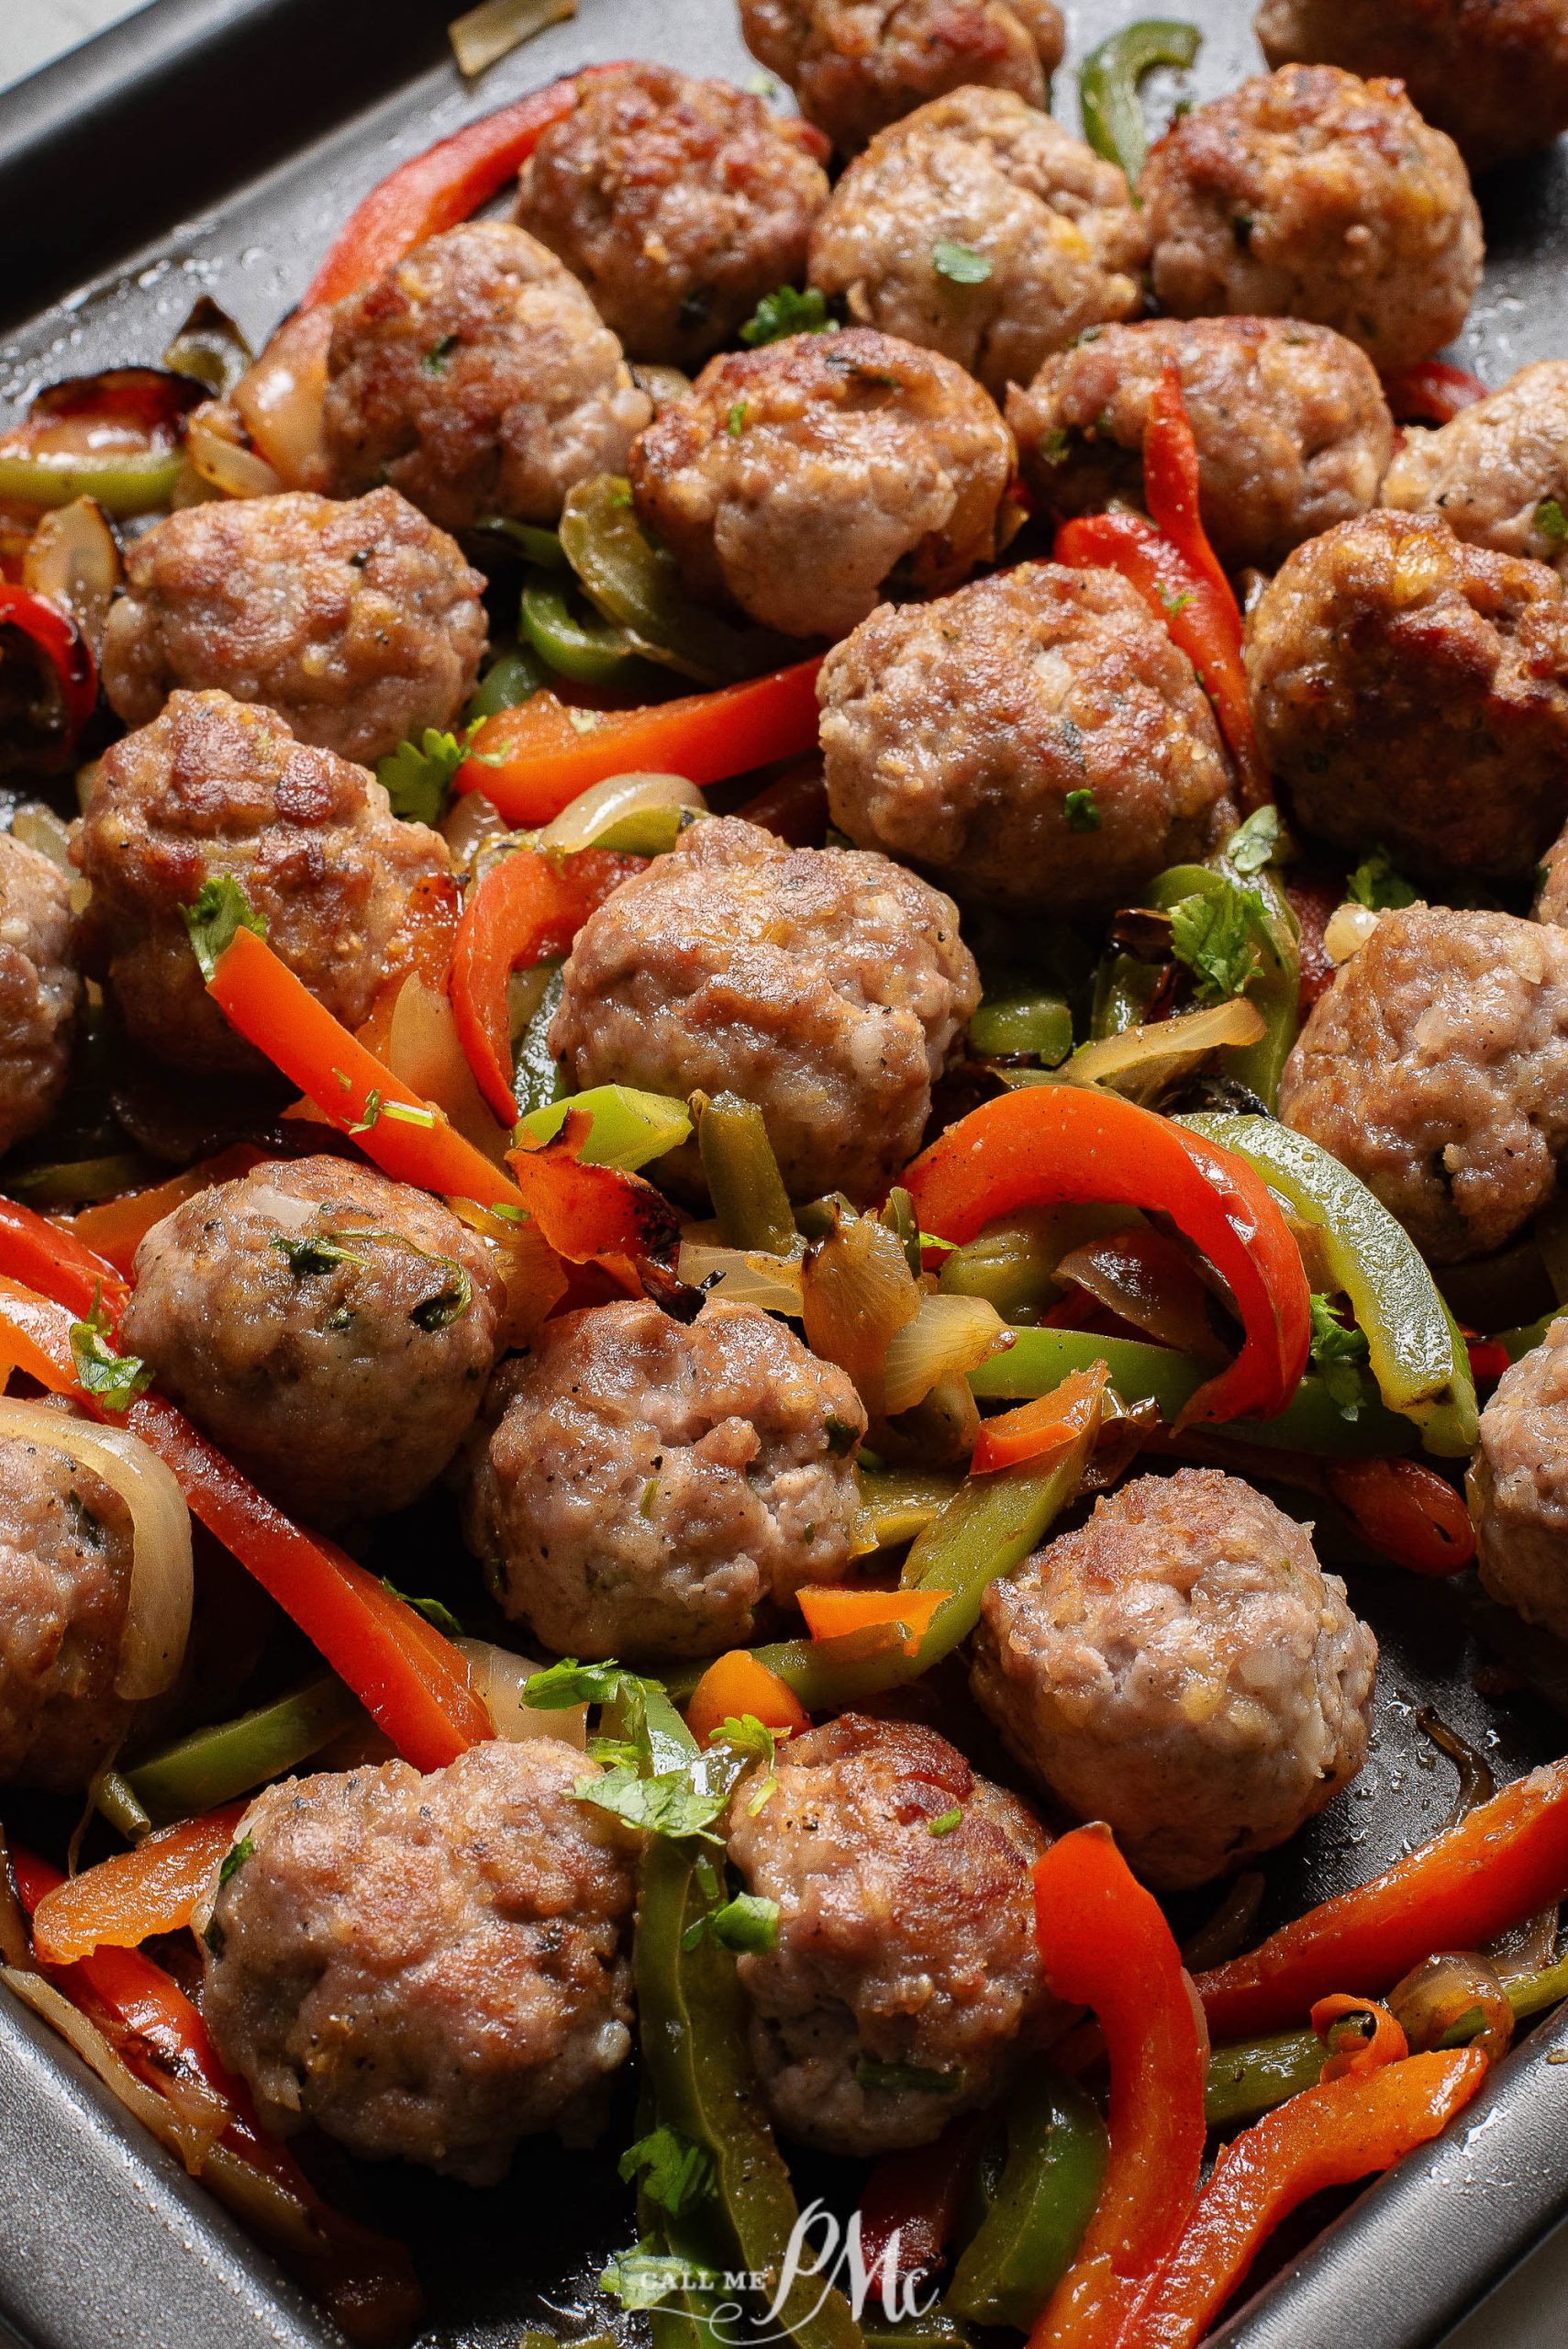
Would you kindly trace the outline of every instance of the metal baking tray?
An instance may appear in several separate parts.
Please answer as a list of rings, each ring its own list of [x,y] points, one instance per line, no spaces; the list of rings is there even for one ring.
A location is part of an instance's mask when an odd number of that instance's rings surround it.
[[[16,411],[41,382],[113,363],[156,360],[198,294],[209,292],[257,343],[295,297],[342,216],[390,166],[464,121],[587,61],[639,54],[746,79],[732,0],[592,0],[466,89],[449,61],[441,0],[159,0],[123,25],[0,97],[0,416]],[[0,1993],[0,2349],[330,2349],[333,2329],[33,2016]],[[1568,2019],[1528,2038],[1455,2129],[1310,2234],[1218,2336],[1230,2349],[1428,2349],[1568,2211]],[[1507,1779],[1568,1747],[1568,1720],[1522,1691],[1501,1702],[1477,1694],[1476,1608],[1466,1593],[1367,1568],[1353,1573],[1353,1596],[1384,1645],[1374,1753],[1360,1782],[1273,1861],[1264,1926],[1369,1876],[1443,1823],[1454,1775],[1418,1727],[1417,1710],[1430,1705]],[[503,2186],[477,2193],[396,2165],[359,2170],[366,2214],[412,2243],[432,2311],[420,2349],[512,2349],[524,2327],[546,2324],[569,2339],[603,2330],[610,2312],[591,2286],[606,2253],[628,2240],[633,2215],[607,2164],[535,2140]],[[1457,354],[1492,382],[1568,341],[1556,321],[1568,251],[1568,162],[1562,152],[1496,176],[1484,192],[1491,253],[1485,286]],[[1258,68],[1244,0],[1188,0],[1207,38],[1191,93],[1215,95]],[[1075,59],[1137,8],[1131,0],[1069,0],[1071,47],[1057,106],[1073,122]]]

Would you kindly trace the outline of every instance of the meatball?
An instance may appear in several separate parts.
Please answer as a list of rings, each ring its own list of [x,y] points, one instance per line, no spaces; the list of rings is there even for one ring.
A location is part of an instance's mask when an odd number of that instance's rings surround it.
[[[81,980],[73,960],[73,926],[69,879],[50,859],[7,833],[0,833],[0,1152],[45,1127],[59,1106],[67,1084],[82,994]]]
[[[434,237],[335,309],[328,355],[325,417],[329,485],[347,497],[386,483],[446,529],[462,529],[491,515],[552,526],[572,486],[590,475],[621,471],[631,440],[650,417],[652,404],[633,383],[619,347],[583,288],[550,250],[517,226],[479,220]]]
[[[849,1566],[859,1492],[851,1458],[867,1424],[864,1409],[846,1374],[812,1354],[791,1330],[754,1306],[710,1298],[692,1325],[682,1326],[651,1302],[617,1302],[547,1320],[528,1353],[498,1374],[491,1404],[501,1414],[477,1464],[466,1517],[470,1543],[485,1562],[505,1613],[528,1623],[548,1648],[582,1656],[697,1657],[749,1642],[802,1584],[836,1581]]]
[[[800,336],[709,362],[688,397],[667,406],[633,446],[628,465],[639,517],[675,556],[692,589],[710,600],[727,596],[762,624],[795,637],[840,637],[873,609],[890,577],[926,591],[951,586],[998,550],[998,510],[1014,467],[1012,437],[987,395],[951,361],[863,328]]]
[[[581,928],[562,973],[563,994],[548,1041],[579,1089],[614,1081],[676,1096],[732,1090],[760,1108],[791,1196],[805,1198],[840,1189],[858,1203],[879,1197],[917,1149],[930,1109],[932,1085],[979,1000],[979,978],[950,899],[879,854],[795,848],[738,818],[713,818],[690,828],[676,849],[621,885]],[[670,1167],[678,1183],[700,1180],[691,1145]]]
[[[150,1229],[136,1253],[136,1288],[120,1325],[126,1349],[151,1364],[161,1387],[283,1506],[322,1526],[395,1511],[411,1502],[449,1463],[475,1416],[495,1361],[503,1290],[484,1244],[439,1201],[339,1158],[322,1156],[257,1166],[249,1175],[200,1191]]]
[[[1552,1321],[1542,1342],[1507,1369],[1481,1417],[1479,1444],[1467,1477],[1470,1500],[1476,1529],[1478,1570],[1489,1595],[1561,1638],[1568,1638],[1568,1319]]]
[[[1285,1067],[1280,1096],[1281,1119],[1326,1147],[1382,1199],[1434,1264],[1487,1255],[1509,1241],[1554,1192],[1558,1157],[1568,1144],[1568,933],[1499,913],[1417,906],[1382,915],[1367,941],[1315,1006]]]
[[[970,370],[997,396],[1092,326],[1137,315],[1149,239],[1122,173],[1009,91],[974,87],[936,99],[882,133],[841,177],[811,237],[810,281],[826,294],[845,295],[852,319],[941,353]]]
[[[1029,1771],[1081,1816],[1108,1821],[1130,1864],[1155,1886],[1195,1887],[1284,1842],[1359,1773],[1367,1753],[1377,1648],[1373,1633],[1351,1612],[1341,1578],[1322,1573],[1308,1531],[1243,1481],[1213,1471],[1184,1469],[1169,1477],[1142,1476],[1099,1502],[1085,1525],[1047,1544],[1011,1579],[990,1586],[974,1644],[973,1691]]]
[[[1393,425],[1377,374],[1363,351],[1330,328],[1278,317],[1222,317],[1108,327],[1046,362],[1029,387],[1010,393],[1006,409],[1037,511],[1053,522],[1102,510],[1116,500],[1142,503],[1142,444],[1151,402],[1167,360],[1175,361],[1199,455],[1203,521],[1225,566],[1273,571],[1296,546],[1374,505],[1393,449]]]
[[[1254,19],[1258,38],[1271,66],[1294,61],[1335,63],[1362,74],[1398,76],[1423,117],[1453,138],[1474,170],[1549,144],[1568,126],[1568,6],[1563,0],[1264,0]]]
[[[265,2125],[284,2135],[314,2123],[365,2158],[404,2157],[477,2185],[500,2179],[520,2137],[550,2129],[579,2143],[596,2134],[605,2086],[630,2052],[631,1976],[625,1947],[635,1901],[637,1839],[607,1812],[573,1795],[598,1768],[563,1742],[536,1739],[483,1743],[424,1776],[402,1761],[270,1786],[244,1814],[205,1930],[203,2015],[223,2061],[248,2081]]]
[[[1568,590],[1546,565],[1463,544],[1440,518],[1379,510],[1334,529],[1294,552],[1250,611],[1245,652],[1252,710],[1264,763],[1290,789],[1301,824],[1345,850],[1382,843],[1419,868],[1446,867],[1503,879],[1527,876],[1568,813]]]
[[[170,514],[138,540],[127,556],[127,591],[108,613],[102,664],[105,691],[117,715],[131,728],[150,723],[175,687],[221,689],[275,711],[303,741],[370,764],[428,727],[449,728],[473,689],[487,632],[480,575],[470,569],[456,544],[391,488],[345,503],[306,492],[206,503]]]
[[[810,228],[828,194],[816,133],[720,80],[696,79],[659,64],[635,62],[584,82],[575,109],[546,131],[522,171],[517,219],[581,280],[606,324],[638,359],[690,368],[730,344],[762,296],[803,276]]]
[[[212,875],[233,875],[267,927],[268,941],[322,1003],[350,1029],[366,1018],[414,891],[442,881],[450,870],[445,842],[428,827],[394,818],[385,791],[367,772],[329,751],[299,742],[272,711],[237,702],[223,692],[175,692],[156,721],[112,745],[99,763],[72,854],[93,886],[89,939],[132,1036],[170,1064],[201,1072],[251,1069],[263,1064],[207,995],[181,913]]]
[[[50,1447],[12,1435],[0,1436],[0,1786],[20,1782],[61,1794],[82,1790],[119,1744],[136,1708],[114,1693],[132,1573],[132,1526],[129,1507],[92,1469]]]
[[[1520,369],[1500,390],[1473,405],[1440,429],[1407,429],[1384,484],[1383,503],[1404,511],[1440,514],[1460,539],[1508,555],[1529,557],[1568,572],[1568,362],[1546,361]]]
[[[1051,2009],[1036,1948],[1030,1868],[1050,1840],[1018,1798],[979,1777],[950,1742],[925,1727],[849,1713],[792,1740],[777,1757],[775,1790],[760,1806],[749,1779],[737,1790],[728,1813],[728,1854],[751,1892],[778,1903],[777,1949],[740,1957],[739,1970],[752,2009],[751,2043],[760,2078],[778,2124],[793,2137],[836,2154],[864,2156],[934,2140],[955,2114],[988,2099]],[[929,2087],[908,2075],[941,2076]]]
[[[1232,820],[1229,772],[1214,716],[1189,662],[1133,588],[1113,571],[1031,563],[996,573],[930,606],[881,607],[828,657],[818,682],[831,820],[859,844],[920,863],[959,896],[1035,916],[1109,913],[1162,867],[1200,854]]]
[[[1066,43],[1063,18],[1054,0],[740,0],[740,26],[748,47],[762,64],[791,86],[806,118],[821,127],[842,152],[854,153],[880,130],[923,103],[964,86],[983,85],[1012,91],[1036,109],[1048,105],[1052,74]]]
[[[1425,124],[1396,82],[1362,82],[1332,67],[1301,67],[1254,79],[1179,119],[1151,151],[1140,184],[1153,241],[1152,285],[1164,309],[1178,317],[1266,313],[1330,325],[1366,350],[1385,373],[1428,358],[1458,333],[1480,281],[1484,249],[1480,217],[1462,161],[1447,135]]]

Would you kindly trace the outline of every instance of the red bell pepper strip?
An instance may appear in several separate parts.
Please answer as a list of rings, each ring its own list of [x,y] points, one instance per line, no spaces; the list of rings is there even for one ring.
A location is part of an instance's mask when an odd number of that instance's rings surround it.
[[[252,1575],[315,1644],[410,1763],[423,1771],[441,1766],[495,1732],[488,1713],[470,1685],[466,1661],[433,1625],[329,1542],[297,1526],[271,1502],[168,1402],[144,1394],[120,1420],[171,1467],[194,1514]],[[52,1392],[70,1396],[88,1416],[102,1416],[77,1389],[70,1341],[72,1311],[0,1277],[0,1360],[14,1362]]]
[[[152,1936],[185,1928],[228,1848],[245,1805],[237,1801],[209,1814],[183,1821],[147,1836],[142,1842],[67,1879],[43,1898],[34,1913],[34,1943],[39,1957],[51,1963],[66,1964],[89,1955],[103,1944],[132,1949]]]
[[[1440,427],[1488,395],[1485,384],[1473,373],[1440,361],[1431,360],[1385,374],[1383,381],[1384,393],[1396,422],[1422,422]]]
[[[1227,2041],[1298,2024],[1318,1998],[1349,1987],[1374,1993],[1386,1988],[1433,1950],[1474,1950],[1496,1933],[1568,1897],[1568,1759],[1518,1779],[1368,1883],[1311,1909],[1265,1941],[1260,1947],[1197,1977],[1214,2037]]]
[[[862,2259],[868,2276],[877,2277],[896,2240],[896,2271],[900,2277],[917,2278],[937,2269],[954,2232],[993,2118],[981,2112],[952,2122],[934,2143],[885,2154],[874,2163],[863,2190],[859,2210]]]
[[[1168,355],[1150,404],[1143,442],[1145,504],[1156,528],[1207,584],[1215,628],[1239,654],[1243,634],[1241,615],[1227,574],[1215,553],[1201,518],[1199,457],[1175,360]]]
[[[1349,2076],[1362,2076],[1405,2059],[1410,2052],[1403,2026],[1388,2009],[1375,2001],[1347,1993],[1336,1993],[1315,2003],[1309,2016],[1311,2028],[1330,2050],[1319,2077],[1324,2084]],[[1371,2019],[1372,2030],[1337,2042],[1330,2037],[1334,2025],[1351,2017]]]
[[[1100,2199],[1079,2248],[1030,2335],[1030,2349],[1113,2349],[1140,2288],[1174,2249],[1191,2213],[1205,2145],[1204,2098],[1208,2053],[1204,2020],[1169,1927],[1154,1898],[1134,1879],[1106,1825],[1073,1830],[1046,1851],[1033,1869],[1037,1937],[1048,1983],[1059,1998],[1095,2009],[1109,2056],[1108,2159]]]
[[[1262,2243],[1305,2199],[1329,2188],[1347,2185],[1390,2167],[1415,2147],[1433,2138],[1474,2095],[1486,2073],[1487,2060],[1478,2049],[1418,2054],[1363,2076],[1344,2076],[1296,2094],[1224,2148],[1181,2241],[1122,2336],[1122,2349],[1194,2349],[1250,2269]]]
[[[533,828],[549,822],[589,786],[619,774],[644,771],[679,774],[699,788],[817,747],[818,717],[816,688],[820,655],[784,670],[707,693],[628,710],[597,712],[569,708],[549,691],[485,720],[454,781],[458,792],[481,792],[514,826]]]
[[[1463,1571],[1474,1557],[1476,1535],[1462,1496],[1440,1474],[1418,1462],[1395,1457],[1323,1464],[1323,1481],[1328,1493],[1369,1545],[1409,1571],[1439,1578]]]
[[[52,602],[12,583],[0,580],[0,626],[12,625],[31,640],[57,683],[68,740],[73,743],[95,708],[97,696],[96,669],[91,648],[72,618]]]
[[[460,1041],[478,1085],[493,1113],[509,1129],[518,1115],[513,1086],[507,985],[513,972],[568,952],[581,925],[623,880],[642,868],[644,861],[589,849],[573,854],[548,853],[523,847],[494,864],[470,896],[460,923],[450,973],[450,996]]]
[[[12,1199],[0,1198],[0,1273],[75,1308],[80,1316],[89,1315],[101,1293],[103,1306],[116,1318],[128,1292],[119,1268],[72,1232]]]
[[[554,83],[466,126],[397,168],[364,197],[338,234],[301,301],[302,309],[336,302],[361,289],[427,239],[469,217],[502,188],[532,152],[542,134],[575,108],[582,81],[620,68],[602,64]]]
[[[662,1194],[642,1177],[599,1164],[583,1163],[577,1155],[592,1122],[588,1112],[572,1111],[559,1134],[542,1145],[528,1138],[508,1155],[518,1192],[542,1239],[568,1264],[604,1264],[631,1294],[641,1294],[638,1261],[667,1253],[679,1230],[678,1219]]]
[[[1310,1296],[1297,1245],[1263,1180],[1241,1159],[1129,1101],[1089,1088],[1061,1085],[1018,1090],[987,1102],[948,1129],[906,1171],[905,1178],[923,1230],[962,1245],[999,1217],[1037,1206],[1105,1201],[1164,1211],[1226,1279],[1242,1323],[1245,1340],[1234,1363],[1195,1392],[1175,1423],[1277,1415],[1292,1398],[1307,1364],[1310,1337]]]

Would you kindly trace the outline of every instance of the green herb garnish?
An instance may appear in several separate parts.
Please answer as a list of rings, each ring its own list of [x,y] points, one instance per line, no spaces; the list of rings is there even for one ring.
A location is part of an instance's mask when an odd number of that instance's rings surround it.
[[[194,902],[181,910],[203,978],[210,985],[221,958],[238,931],[242,928],[263,939],[267,933],[265,920],[253,909],[239,882],[229,874],[210,876],[203,883]]]

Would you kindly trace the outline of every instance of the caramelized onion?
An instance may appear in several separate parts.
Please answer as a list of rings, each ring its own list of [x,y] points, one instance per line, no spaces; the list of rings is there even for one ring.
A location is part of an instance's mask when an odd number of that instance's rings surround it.
[[[193,419],[186,435],[185,451],[191,466],[201,480],[228,497],[239,499],[274,494],[284,487],[280,475],[264,458],[217,430],[216,417],[205,408]]]
[[[497,1738],[508,1742],[550,1737],[583,1751],[587,1744],[586,1707],[542,1710],[528,1706],[525,1694],[528,1682],[542,1668],[538,1663],[480,1639],[463,1638],[453,1642],[468,1660],[470,1683],[489,1713]]]
[[[1339,907],[1329,918],[1323,930],[1323,948],[1330,963],[1338,966],[1351,959],[1369,941],[1381,917],[1374,908],[1348,901]]]
[[[1217,1364],[1227,1358],[1227,1349],[1219,1342],[1209,1317],[1209,1293],[1194,1265],[1168,1235],[1147,1224],[1135,1225],[1070,1250],[1057,1264],[1056,1278],[1074,1284],[1133,1328],[1206,1364]]]
[[[1494,2064],[1507,2051],[1515,2026],[1514,2012],[1503,1982],[1493,1966],[1476,1952],[1436,1954],[1409,1971],[1388,1995],[1387,2005],[1402,2026],[1412,2052],[1429,2050],[1444,2044],[1455,2028],[1463,2023],[1465,2043],[1481,2047]],[[1479,2027],[1470,2027],[1478,2016]]]
[[[873,1417],[884,1412],[884,1370],[893,1335],[920,1311],[921,1296],[898,1238],[874,1217],[837,1214],[831,1230],[807,1251],[801,1268],[805,1334],[811,1350],[847,1371]]]
[[[327,382],[327,351],[332,326],[332,308],[327,306],[294,314],[282,324],[229,395],[256,447],[287,489],[311,489],[319,487],[325,451],[324,406]]]
[[[992,1304],[977,1297],[938,1293],[922,1297],[916,1314],[894,1330],[885,1350],[883,1371],[884,1409],[892,1416],[912,1408],[947,1379],[963,1377],[994,1353],[1012,1344],[1013,1338]]]
[[[774,1312],[799,1318],[804,1309],[801,1261],[760,1251],[745,1251],[686,1238],[682,1240],[675,1266],[679,1279],[694,1287],[709,1287],[713,1293],[728,1300],[751,1304]]]
[[[23,566],[23,584],[32,593],[50,598],[70,614],[97,659],[100,655],[107,610],[123,575],[117,542],[102,509],[92,497],[82,497],[43,515],[29,540]]]
[[[684,777],[667,773],[629,773],[603,780],[577,796],[545,829],[540,839],[543,847],[576,850],[587,847],[628,818],[654,808],[690,807],[699,811],[706,810],[703,792]]]
[[[1074,1084],[1116,1084],[1118,1089],[1141,1095],[1221,1048],[1243,1046],[1258,1041],[1265,1031],[1265,1023],[1256,1006],[1241,996],[1219,1005],[1129,1029],[1083,1046],[1065,1064],[1062,1074]]]
[[[511,1138],[492,1115],[480,1093],[460,1041],[453,1009],[448,996],[427,985],[417,973],[406,979],[394,1006],[385,1052],[388,1065],[414,1092],[443,1111],[459,1132],[500,1167]]]

